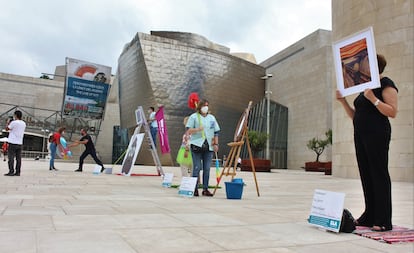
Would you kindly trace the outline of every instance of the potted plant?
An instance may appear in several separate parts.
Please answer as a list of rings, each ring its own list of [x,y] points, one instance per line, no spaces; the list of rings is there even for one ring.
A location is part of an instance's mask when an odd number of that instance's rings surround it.
[[[331,162],[320,162],[319,159],[320,156],[328,146],[332,144],[332,131],[330,128],[325,134],[326,138],[324,139],[320,139],[316,137],[313,138],[307,142],[307,148],[315,152],[316,156],[316,161],[314,162],[306,162],[305,165],[305,170],[308,171],[318,171],[325,172],[325,174],[330,175],[331,175]]]
[[[258,172],[270,172],[271,170],[271,161],[267,159],[263,159],[258,157],[259,152],[263,150],[266,146],[266,142],[268,138],[268,136],[266,133],[253,130],[249,130],[247,134],[248,134],[248,137],[253,158],[253,162],[255,167],[255,171]],[[244,159],[242,160],[241,169],[243,171],[252,171],[250,159]]]

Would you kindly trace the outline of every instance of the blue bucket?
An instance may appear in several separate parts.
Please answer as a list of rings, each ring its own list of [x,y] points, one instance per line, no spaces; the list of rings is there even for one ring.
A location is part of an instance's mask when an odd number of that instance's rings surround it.
[[[239,183],[244,184],[243,181],[243,179],[241,178],[235,178],[231,181],[234,183]]]
[[[240,178],[236,178],[231,181],[233,182],[225,182],[226,194],[227,199],[241,199],[243,191],[244,184],[242,179]]]

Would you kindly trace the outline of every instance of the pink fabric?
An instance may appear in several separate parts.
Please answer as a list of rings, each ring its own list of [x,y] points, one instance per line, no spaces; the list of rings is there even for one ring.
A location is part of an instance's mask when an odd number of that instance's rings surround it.
[[[160,107],[156,113],[155,117],[157,121],[158,127],[158,135],[160,144],[161,152],[162,154],[169,153],[170,153],[170,149],[168,139],[168,133],[167,128],[165,122],[164,115],[164,111],[163,107]]]

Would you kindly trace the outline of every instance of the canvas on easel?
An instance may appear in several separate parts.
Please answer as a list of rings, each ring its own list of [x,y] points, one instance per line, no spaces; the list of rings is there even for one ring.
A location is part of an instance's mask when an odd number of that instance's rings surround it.
[[[133,164],[134,164],[138,154],[141,147],[146,148],[149,150],[152,156],[159,176],[164,175],[161,163],[156,149],[154,143],[154,141],[151,134],[149,125],[146,119],[142,106],[137,106],[139,107],[135,110],[136,126],[133,136],[132,136],[127,150],[124,159],[122,167],[122,175],[131,175],[131,168]],[[142,134],[141,132],[141,127],[145,128]],[[145,137],[145,143],[143,141]]]
[[[133,136],[132,136],[125,156],[122,165],[122,175],[129,176],[131,175],[132,167],[134,165],[144,137],[144,133],[137,133],[137,131],[135,131]]]
[[[231,147],[228,155],[226,160],[223,165],[223,169],[218,180],[217,179],[217,184],[214,190],[213,195],[214,195],[223,176],[232,176],[232,180],[236,174],[237,165],[239,156],[240,156],[241,150],[246,140],[246,145],[248,152],[251,164],[253,174],[256,187],[257,195],[260,196],[255,170],[251,148],[247,133],[248,129],[248,125],[247,125],[250,109],[253,101],[250,101],[247,108],[245,109],[240,118],[235,131],[233,142],[226,144]]]

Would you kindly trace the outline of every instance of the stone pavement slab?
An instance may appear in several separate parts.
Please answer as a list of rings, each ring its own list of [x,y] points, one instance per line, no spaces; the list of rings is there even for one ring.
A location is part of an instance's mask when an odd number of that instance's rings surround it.
[[[187,198],[178,196],[178,189],[161,187],[162,178],[158,176],[137,176],[127,177],[116,175],[121,170],[119,165],[113,167],[113,174],[92,174],[95,164],[85,164],[84,173],[73,172],[77,167],[76,162],[57,162],[58,171],[49,171],[46,161],[24,160],[20,178],[0,176],[0,253],[36,253],[115,252],[119,253],[158,252],[208,252],[277,253],[350,252],[414,252],[414,243],[386,244],[352,234],[327,232],[310,225],[305,221],[309,216],[314,190],[319,189],[346,193],[345,205],[356,217],[363,211],[363,198],[360,180],[336,178],[317,172],[306,172],[302,170],[274,170],[270,173],[256,173],[260,194],[258,198],[252,172],[238,172],[237,176],[246,183],[241,200],[226,199],[224,182],[231,179],[224,176],[215,196]],[[392,182],[393,202],[393,224],[413,228],[413,183]],[[156,174],[156,167],[136,165],[133,172],[138,173]],[[163,167],[164,171],[175,173],[173,184],[180,184],[180,167]],[[215,171],[211,169],[210,185],[215,185]],[[7,163],[0,163],[3,174],[7,172]]]

